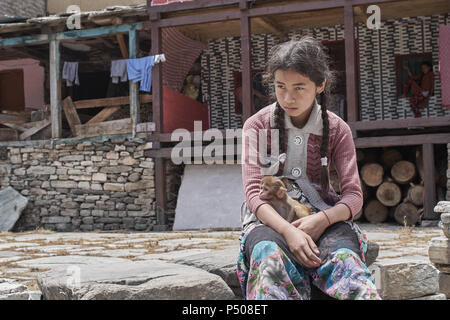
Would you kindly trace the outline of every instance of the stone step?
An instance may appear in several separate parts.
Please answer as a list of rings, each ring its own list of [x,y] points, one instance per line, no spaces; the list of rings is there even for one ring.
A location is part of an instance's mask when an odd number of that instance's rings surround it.
[[[186,299],[195,300],[215,299],[228,300],[236,298],[233,292],[219,276],[197,268],[158,260],[134,261],[128,261],[120,263],[96,263],[85,265],[80,259],[79,263],[68,265],[60,265],[38,276],[38,284],[46,300],[150,300],[159,299],[182,300]]]
[[[443,293],[444,294],[450,299],[450,274],[440,272],[439,277],[439,292]]]
[[[436,294],[439,290],[438,281],[438,270],[432,264],[419,260],[410,259],[405,258],[402,262],[388,259],[376,262],[369,268],[374,278],[377,289],[382,299],[389,300],[400,300],[418,298],[428,295]]]
[[[5,300],[41,300],[41,291],[29,291],[27,287],[19,282],[15,280],[11,279],[0,278],[0,301]]]
[[[448,265],[450,268],[450,239],[443,237],[437,237],[439,238],[434,238],[430,240],[429,245],[428,254],[431,262],[436,265]]]

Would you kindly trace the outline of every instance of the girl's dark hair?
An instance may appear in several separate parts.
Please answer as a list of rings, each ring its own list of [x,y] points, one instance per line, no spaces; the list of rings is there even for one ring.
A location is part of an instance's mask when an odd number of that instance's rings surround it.
[[[309,78],[317,86],[321,86],[324,80],[327,79],[324,94],[328,94],[330,91],[334,82],[335,76],[329,67],[329,58],[324,48],[320,42],[308,35],[297,40],[293,40],[276,45],[271,49],[269,59],[264,77],[264,82],[268,85],[272,84],[274,80],[274,75],[277,70],[293,70]],[[280,153],[285,153],[285,130],[284,111],[276,101],[275,118],[275,128],[279,130],[279,137]],[[323,103],[321,106],[323,125],[322,143],[320,149],[321,158],[326,157],[329,143],[329,121],[326,107]],[[324,199],[328,195],[329,189],[329,179],[327,166],[322,165],[321,176],[321,195]]]

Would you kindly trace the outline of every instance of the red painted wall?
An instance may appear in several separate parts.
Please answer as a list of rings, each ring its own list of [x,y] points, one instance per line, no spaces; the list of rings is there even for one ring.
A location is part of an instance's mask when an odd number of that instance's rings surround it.
[[[202,121],[202,130],[206,130],[209,129],[209,110],[208,106],[190,98],[170,88],[163,86],[163,129],[165,133],[170,133],[177,129],[182,128],[186,129],[190,131],[194,131],[194,120]]]

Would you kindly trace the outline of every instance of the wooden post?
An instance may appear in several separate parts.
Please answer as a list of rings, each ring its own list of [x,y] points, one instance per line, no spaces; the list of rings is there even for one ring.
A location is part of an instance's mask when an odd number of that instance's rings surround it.
[[[422,147],[424,178],[425,195],[424,196],[424,212],[423,219],[436,220],[439,216],[434,213],[434,207],[436,204],[436,193],[435,176],[434,153],[434,145],[431,143],[425,143]]]
[[[155,231],[163,231],[167,229],[168,220],[166,215],[167,209],[166,174],[166,159],[162,158],[155,158],[155,186],[156,206],[157,226],[153,226]],[[164,132],[163,123],[162,78],[162,66],[160,62],[152,68],[152,97],[153,121],[155,124],[155,133],[160,134]],[[152,45],[151,50],[151,55],[161,54],[162,44],[161,29],[159,25],[159,14],[154,15],[150,15],[151,23],[151,41]],[[153,145],[154,148],[160,148],[161,144],[160,141],[155,141]]]
[[[357,96],[356,75],[356,70],[355,65],[356,61],[355,56],[354,23],[354,18],[353,7],[350,0],[344,5],[344,23],[345,45],[345,53],[346,75],[346,83],[347,117],[347,122],[354,122],[358,120]],[[356,133],[353,129],[352,132],[355,138],[357,138]]]
[[[55,38],[55,35],[51,35],[50,44],[49,43],[50,51],[49,55],[50,57],[50,94],[51,116],[52,137],[53,139],[61,137],[62,124],[61,111],[61,83],[60,60],[60,41]]]
[[[240,20],[241,42],[241,50],[242,72],[242,122],[244,123],[253,113],[253,90],[252,86],[251,65],[251,40],[250,19],[248,15],[248,2],[244,0],[241,0],[240,4],[241,14]]]
[[[130,80],[129,82],[130,100],[130,116],[132,120],[132,137],[134,138],[136,135],[136,126],[140,121],[140,109],[139,92],[139,88],[138,84]],[[137,58],[137,54],[139,50],[139,46],[138,33],[135,29],[129,31],[129,58]]]

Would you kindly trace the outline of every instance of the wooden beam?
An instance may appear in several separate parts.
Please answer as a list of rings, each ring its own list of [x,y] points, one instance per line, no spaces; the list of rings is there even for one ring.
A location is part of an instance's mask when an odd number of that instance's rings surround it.
[[[102,43],[107,47],[111,49],[113,49],[116,47],[107,39],[103,38],[99,38]]]
[[[140,122],[140,114],[139,91],[139,84],[134,82],[134,81],[129,80],[130,104],[130,116],[132,120],[132,135],[134,139],[136,132],[136,124]],[[136,58],[139,50],[139,45],[138,34],[136,30],[130,30],[129,35],[129,54],[130,58]]]
[[[116,106],[114,107],[109,107],[105,108],[96,115],[91,119],[86,123],[88,124],[97,123],[105,121],[105,120],[113,114],[120,110],[120,107]]]
[[[61,41],[73,39],[88,38],[107,36],[115,35],[121,33],[127,33],[133,30],[140,30],[142,27],[142,22],[138,22],[136,23],[107,26],[96,28],[89,29],[75,30],[58,33],[56,35],[56,39]]]
[[[30,119],[24,116],[23,116],[8,114],[0,113],[0,122],[15,122],[13,123],[21,122],[25,122],[29,120]]]
[[[207,0],[197,1],[178,3],[172,3],[164,5],[155,6],[151,6],[151,0],[147,2],[148,12],[158,12],[162,13],[180,11],[201,9],[233,5],[240,3],[240,0]],[[246,0],[250,2],[255,0]]]
[[[166,159],[162,158],[155,158],[155,181],[156,189],[155,187],[156,203],[156,210],[157,224],[161,226],[168,226],[167,210],[167,206],[166,183]]]
[[[0,124],[8,127],[12,129],[17,130],[23,132],[29,129],[29,128],[18,124],[6,122],[1,122]]]
[[[253,20],[258,24],[262,26],[266,31],[267,29],[267,33],[271,33],[274,34],[281,39],[285,39],[289,37],[287,35],[284,31],[281,26],[280,26],[275,22],[268,17],[255,17]]]
[[[395,146],[418,145],[430,143],[441,144],[446,143],[450,143],[450,133],[438,133],[436,134],[423,134],[415,135],[393,136],[368,137],[362,138],[358,138],[354,139],[355,147],[360,148],[365,148],[384,147]]]
[[[240,11],[229,11],[211,13],[196,15],[182,16],[170,18],[163,19],[159,22],[161,27],[168,27],[188,25],[215,22],[233,20],[239,20],[240,16]]]
[[[163,159],[155,159],[155,185],[156,211],[157,225],[164,229],[168,224],[167,211],[166,169],[166,161]],[[162,64],[158,63],[153,67],[152,74],[153,121],[155,124],[155,132],[159,133],[163,133],[164,129],[163,124],[163,119],[162,80]],[[159,14],[156,14],[151,17],[151,54],[154,55],[162,53],[162,40]],[[160,142],[155,142],[153,147],[160,148]]]
[[[76,126],[81,124],[75,105],[74,105],[70,96],[67,96],[63,101],[63,109],[68,123],[71,130],[73,136],[76,136]]]
[[[75,127],[77,137],[86,137],[103,136],[119,134],[125,134],[133,132],[131,127],[132,123],[131,118],[122,119],[98,123],[84,124],[78,125]]]
[[[153,122],[155,122],[156,128],[155,132],[162,133],[164,130],[163,126],[162,85],[162,68],[161,63],[154,65],[152,72],[152,87],[153,109]],[[151,36],[151,41],[152,45],[151,50],[151,54],[154,55],[161,53],[162,47],[162,41],[161,32],[158,21],[152,21]]]
[[[435,174],[434,151],[434,147],[432,143],[423,144],[422,151],[423,159],[424,181],[424,193],[425,191],[424,200],[424,212],[423,219],[435,220],[439,218],[438,214],[434,213],[434,207],[436,204],[436,191]]]
[[[450,122],[450,116],[443,116],[441,117],[417,118],[398,119],[392,120],[361,121],[348,122],[349,126],[353,128],[358,131],[365,131],[385,129],[419,128],[423,127],[427,127],[448,126]]]
[[[357,106],[357,93],[356,74],[356,70],[355,63],[356,65],[355,52],[354,25],[354,17],[353,8],[351,4],[346,4],[344,10],[344,24],[345,46],[345,54],[346,76],[346,89],[347,111],[347,121],[352,122],[359,120]]]
[[[60,138],[62,133],[61,103],[61,78],[60,65],[61,61],[60,56],[60,41],[54,38],[53,34],[50,43],[50,94],[51,114],[52,134],[52,138]]]
[[[50,125],[51,121],[50,119],[46,119],[46,120],[39,121],[37,125],[23,132],[19,137],[20,140],[24,140],[29,137],[43,129],[49,125]]]
[[[38,35],[31,35],[19,37],[11,38],[0,39],[0,47],[12,47],[19,46],[36,45],[43,44],[49,42],[49,35],[45,34],[40,34]]]
[[[283,5],[270,5],[262,7],[257,7],[248,9],[249,18],[292,13],[328,9],[337,8],[341,8],[347,5],[355,6],[386,3],[393,2],[397,2],[400,0],[336,0],[332,1],[321,1],[301,2],[291,3]],[[232,20],[238,20],[240,17],[240,12],[232,7],[228,11],[218,12],[193,14],[162,19],[160,21],[160,27],[168,27],[207,23]],[[161,9],[153,7],[149,7],[149,16],[162,12],[171,12],[170,5],[159,6],[160,7],[166,7]],[[211,1],[205,0],[205,7],[214,7]],[[203,7],[203,0],[197,4],[201,7]],[[183,3],[177,8],[181,8],[181,5],[187,5],[188,7],[188,3]],[[197,6],[192,3],[189,4],[190,5]],[[176,8],[174,3],[172,8]],[[238,1],[234,1],[233,3],[238,3]],[[158,10],[165,10],[163,11],[156,11]]]
[[[116,37],[117,40],[119,45],[123,60],[124,59],[128,59],[129,57],[127,46],[126,46],[123,34],[117,34]]]
[[[240,22],[241,38],[241,51],[242,73],[242,122],[244,123],[253,113],[253,94],[251,70],[251,40],[250,19],[248,16],[248,9],[242,9],[241,12]],[[241,0],[242,5],[247,5],[247,2],[245,0]]]
[[[76,109],[80,109],[100,107],[106,107],[124,105],[130,105],[130,96],[124,96],[122,97],[115,97],[109,98],[93,99],[81,100],[74,102]],[[140,103],[152,103],[152,95],[146,94],[140,94]]]

